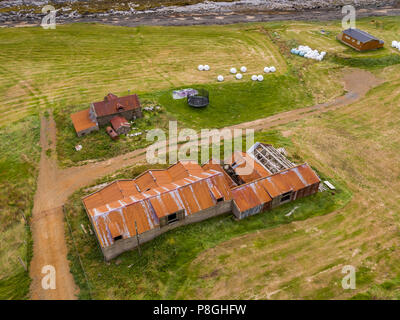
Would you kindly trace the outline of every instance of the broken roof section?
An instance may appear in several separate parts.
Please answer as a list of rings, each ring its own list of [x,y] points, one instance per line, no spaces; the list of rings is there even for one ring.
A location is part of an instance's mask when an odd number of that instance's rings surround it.
[[[121,112],[132,110],[137,109],[135,108],[140,108],[140,103],[137,95],[135,94],[122,97],[118,97],[113,94],[108,94],[103,101],[93,103],[93,107],[94,107],[96,115],[99,117],[115,114]]]
[[[212,159],[210,159],[210,160],[202,165],[202,168],[205,170],[211,170],[209,169],[215,170],[224,174],[224,178],[228,184],[230,188],[237,186],[237,185],[232,179],[226,172],[221,165],[219,161]]]
[[[308,164],[303,164],[266,177],[262,178],[252,182],[242,185],[232,189],[232,197],[238,209],[242,212],[256,208],[260,209],[264,207],[273,199],[282,195],[288,192],[295,192],[306,188],[320,182],[319,178]]]
[[[252,158],[249,154],[242,152],[237,151],[233,153],[231,157],[225,160],[225,163],[229,164],[234,170],[237,175],[246,183],[271,175],[269,171],[259,163]]]
[[[266,170],[272,174],[276,173],[281,171],[296,166],[276,149],[271,145],[258,142],[252,146],[247,152],[247,153],[263,166]]]
[[[114,116],[110,121],[113,128],[116,132],[119,128],[126,126],[124,127],[130,127],[130,123],[122,116]]]

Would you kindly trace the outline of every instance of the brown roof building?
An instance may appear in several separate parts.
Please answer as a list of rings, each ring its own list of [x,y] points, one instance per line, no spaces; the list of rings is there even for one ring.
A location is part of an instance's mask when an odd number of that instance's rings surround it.
[[[103,101],[92,103],[91,107],[91,111],[95,116],[99,124],[100,125],[104,125],[110,122],[110,120],[116,116],[121,116],[128,120],[134,119],[142,117],[141,106],[137,95],[135,94],[122,97],[118,97],[111,93],[104,97]]]
[[[80,111],[71,115],[71,119],[78,136],[84,135],[96,130],[99,130],[99,126],[105,125],[111,123],[111,120],[115,118],[113,126],[115,125],[118,129],[113,129],[119,134],[128,132],[130,126],[127,120],[130,120],[143,117],[142,116],[141,106],[137,95],[135,94],[122,97],[117,97],[116,95],[109,93],[104,99],[103,101],[92,103],[89,109]]]
[[[110,121],[113,128],[118,135],[122,134],[126,134],[130,131],[131,127],[129,122],[122,116],[114,116]]]
[[[243,161],[250,165],[251,173],[239,176],[235,171],[235,162],[230,159],[222,164],[211,160],[202,166],[189,161],[181,161],[166,169],[148,170],[132,180],[119,180],[82,199],[84,205],[94,229],[102,251],[106,260],[110,260],[125,251],[136,247],[140,243],[148,241],[167,231],[180,226],[204,220],[219,215],[231,212],[239,219],[268,210],[280,205],[318,192],[320,180],[308,164],[296,165],[287,160],[279,165],[282,170],[272,173],[277,170],[277,163],[283,159],[272,146],[258,143],[246,153],[240,153],[236,164],[243,165]],[[270,163],[257,160],[258,153],[270,161]]]
[[[378,49],[384,47],[384,41],[377,38],[362,30],[354,28],[343,30],[337,37],[338,40],[347,45],[358,51],[364,51]]]

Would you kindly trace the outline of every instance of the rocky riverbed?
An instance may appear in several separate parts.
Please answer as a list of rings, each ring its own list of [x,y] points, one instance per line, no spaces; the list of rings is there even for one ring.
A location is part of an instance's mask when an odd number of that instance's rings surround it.
[[[149,18],[166,17],[173,15],[213,15],[218,14],[222,15],[227,14],[252,14],[267,13],[271,14],[288,13],[288,14],[299,13],[300,15],[317,10],[324,11],[335,10],[339,12],[341,7],[347,4],[351,4],[358,8],[367,8],[371,10],[383,8],[400,8],[400,0],[286,0],[242,0],[229,2],[219,1],[215,2],[211,1],[206,1],[194,4],[182,6],[161,6],[143,10],[138,10],[139,4],[132,2],[124,3],[124,9],[121,10],[120,2],[117,1],[105,10],[104,7],[100,10],[96,11],[96,2],[91,2],[79,0],[53,0],[50,3],[57,9],[56,16],[58,23],[64,23],[82,21],[103,22],[112,19],[131,17],[140,20],[148,20]],[[41,10],[50,1],[42,0],[0,0],[0,25],[9,26],[20,24],[38,24],[45,15]],[[180,23],[170,23],[175,25]]]

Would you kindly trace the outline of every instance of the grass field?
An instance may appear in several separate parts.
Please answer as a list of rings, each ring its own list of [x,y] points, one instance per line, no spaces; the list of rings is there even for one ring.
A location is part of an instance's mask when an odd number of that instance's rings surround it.
[[[363,299],[400,299],[399,273],[399,203],[400,170],[397,164],[400,160],[398,151],[400,146],[398,121],[400,96],[398,66],[389,70],[397,73],[397,79],[386,83],[371,91],[364,100],[354,105],[281,129],[285,136],[290,136],[294,144],[293,149],[300,155],[307,155],[309,163],[316,166],[329,175],[345,181],[353,194],[353,199],[348,205],[332,214],[238,238],[233,239],[204,252],[189,265],[186,283],[181,289],[188,298],[226,298],[291,299],[295,298],[316,299],[350,298]],[[342,290],[340,283],[342,278],[341,268],[345,265],[354,265],[357,271],[357,290]]]
[[[40,150],[38,143],[39,139],[39,125],[38,117],[31,117],[0,129],[0,187],[1,191],[0,196],[0,292],[0,299],[21,299],[27,297],[30,280],[29,275],[20,263],[19,258],[28,266],[31,256],[32,246],[29,228],[25,223],[24,216],[29,221],[33,204],[33,197],[36,186],[37,166]]]
[[[261,71],[265,64],[275,64],[280,73],[286,72],[286,63],[277,50],[262,33],[241,26],[181,27],[140,27],[134,28],[118,27],[90,24],[74,24],[59,27],[55,30],[46,30],[38,28],[1,29],[0,38],[3,49],[0,54],[1,69],[0,100],[2,117],[0,124],[13,120],[18,120],[28,113],[43,108],[52,108],[60,104],[66,106],[83,104],[101,100],[109,91],[119,95],[127,94],[129,90],[139,93],[148,92],[190,84],[213,82],[219,73],[226,73],[231,66],[240,66],[246,62],[250,72]],[[197,72],[197,64],[207,64],[213,67],[210,72]],[[6,105],[13,105],[13,110],[7,110]],[[8,55],[13,51],[13,59]]]
[[[265,291],[279,291],[273,298],[296,297],[316,298],[331,297],[351,298],[354,293],[342,293],[337,289],[324,289],[341,275],[319,270],[350,260],[345,252],[358,249],[362,252],[354,263],[361,268],[364,282],[356,291],[364,298],[398,297],[397,241],[399,172],[397,167],[399,143],[398,122],[400,54],[389,46],[392,40],[399,39],[400,17],[359,19],[359,26],[386,41],[386,49],[358,54],[335,40],[339,27],[339,22],[291,22],[189,27],[147,27],[129,28],[87,24],[59,25],[56,30],[44,30],[40,28],[0,28],[0,77],[0,185],[3,191],[0,196],[1,219],[0,282],[0,298],[25,298],[30,280],[18,260],[18,255],[26,262],[30,260],[31,244],[29,228],[25,227],[21,212],[29,219],[33,199],[39,154],[39,113],[53,108],[58,128],[57,155],[62,166],[76,165],[86,161],[108,158],[144,146],[143,138],[128,139],[124,137],[114,144],[102,131],[78,140],[69,121],[69,113],[87,107],[89,102],[101,100],[106,93],[127,94],[129,90],[137,92],[145,104],[162,106],[162,111],[136,122],[137,131],[166,126],[168,119],[178,119],[181,125],[197,128],[225,126],[270,115],[282,111],[327,101],[344,93],[338,77],[342,68],[349,66],[365,68],[386,79],[387,83],[376,89],[362,102],[334,113],[329,113],[304,123],[279,128],[294,144],[286,146],[297,159],[305,159],[328,176],[334,178],[346,191],[346,184],[355,196],[348,206],[334,214],[324,215],[347,201],[349,193],[345,191],[330,198],[318,195],[321,206],[312,212],[299,208],[297,219],[323,215],[323,217],[290,224],[280,216],[289,206],[238,225],[225,217],[163,235],[165,249],[170,249],[176,239],[187,239],[191,245],[190,231],[200,236],[203,229],[210,234],[219,223],[227,224],[226,232],[196,245],[186,256],[185,247],[180,247],[177,262],[166,254],[154,252],[152,244],[146,244],[148,264],[152,254],[161,256],[160,264],[151,265],[147,272],[131,266],[135,272],[144,272],[142,278],[132,280],[121,290],[115,285],[118,281],[102,284],[103,278],[95,272],[101,267],[105,274],[123,267],[103,264],[94,239],[81,237],[79,250],[84,254],[97,297],[133,297],[182,297],[182,290],[188,290],[190,297],[264,297]],[[247,252],[274,261],[268,268],[256,263],[245,283],[232,282],[230,287],[225,281],[236,276],[232,263],[236,257],[231,251],[223,260],[225,267],[218,272],[218,276],[199,281],[203,275],[193,264],[205,265],[214,264],[221,250],[226,250],[224,240],[233,250],[248,241],[250,249],[255,237],[273,242],[271,249],[277,251],[284,246],[305,256],[298,263],[292,262],[293,253],[273,257],[260,246]],[[170,90],[189,86],[207,87],[213,99],[211,109],[193,112],[169,97]],[[238,82],[229,75],[224,83],[216,84],[215,79],[218,74],[228,75],[230,66],[239,67],[244,64],[249,68],[248,74],[260,73],[265,65],[276,65],[278,72],[274,75],[268,75],[263,83]],[[327,59],[320,64],[288,54],[290,47],[305,44],[328,51]],[[161,280],[154,282],[157,272],[170,266],[183,268],[183,278],[178,279],[170,273],[161,274]],[[70,212],[73,223],[87,221],[80,206]],[[309,230],[315,226],[327,236],[315,237],[315,243],[309,243]],[[299,278],[277,276],[283,264],[291,264],[290,272]],[[285,143],[275,132],[259,138],[266,141]],[[305,284],[300,280],[313,272],[318,275],[317,283]],[[212,68],[210,72],[197,72],[196,65],[208,63]],[[289,235],[294,225],[306,231],[293,238]],[[123,265],[138,256],[134,252],[123,256]],[[84,152],[79,154],[72,148],[78,143],[82,143]],[[276,238],[282,232],[290,240],[287,244]],[[271,230],[261,234],[251,232],[262,228]],[[78,281],[83,289],[82,297],[86,297],[85,285]],[[236,242],[235,238],[245,233],[249,234]],[[227,291],[212,289],[227,285]],[[307,274],[298,269],[306,265]],[[73,266],[75,276],[79,277],[79,271]],[[331,247],[339,247],[338,251],[330,252]],[[129,270],[121,274],[122,279],[128,275]],[[259,276],[263,271],[273,276]],[[173,288],[170,280],[180,286]],[[239,296],[235,288],[243,289]],[[322,28],[329,33],[321,34]]]

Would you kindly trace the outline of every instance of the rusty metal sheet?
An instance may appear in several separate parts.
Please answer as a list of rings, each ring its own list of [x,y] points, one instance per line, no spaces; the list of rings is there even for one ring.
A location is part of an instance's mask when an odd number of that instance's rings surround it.
[[[140,108],[140,104],[137,94],[132,94],[134,95],[130,95],[122,97],[116,97],[114,94],[112,99],[109,99],[108,96],[102,101],[93,103],[94,108],[97,116],[100,117],[115,114],[119,112],[117,107],[122,106],[124,111],[132,110]]]
[[[237,185],[232,179],[225,171],[219,163],[220,162],[215,161],[212,159],[209,160],[209,161],[202,166],[203,170],[214,170],[220,172],[224,174],[224,178],[228,184],[230,188],[237,186]]]
[[[70,115],[72,122],[77,133],[86,130],[90,128],[97,127],[97,123],[91,120],[89,116],[89,113],[90,109],[86,109],[81,111],[74,113]]]

